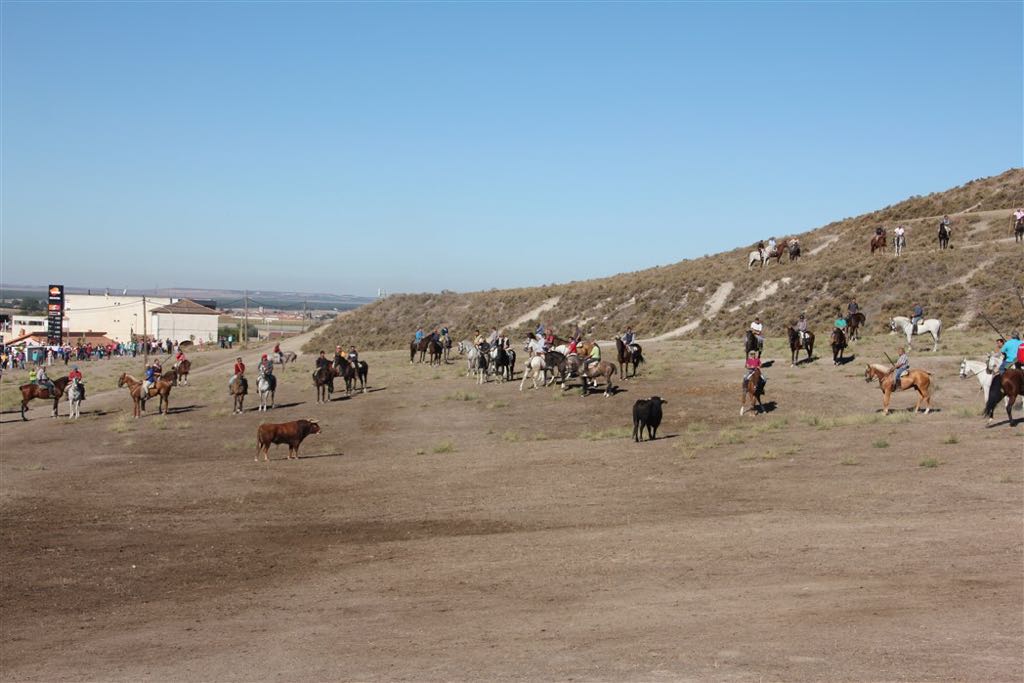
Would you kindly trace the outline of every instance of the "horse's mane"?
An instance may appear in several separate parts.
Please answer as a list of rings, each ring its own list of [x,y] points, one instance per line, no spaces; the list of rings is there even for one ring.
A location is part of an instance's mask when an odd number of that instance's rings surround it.
[[[888,374],[891,368],[881,364],[873,363],[875,364],[869,364],[869,367],[876,371],[884,374]]]

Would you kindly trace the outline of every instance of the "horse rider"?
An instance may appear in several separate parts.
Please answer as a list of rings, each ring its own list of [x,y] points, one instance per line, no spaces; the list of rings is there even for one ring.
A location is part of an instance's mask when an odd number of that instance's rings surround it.
[[[567,350],[567,356],[573,356],[577,355],[578,351],[578,340],[574,337],[570,339],[569,344]]]
[[[81,394],[81,399],[85,400],[85,387],[82,374],[79,370],[77,365],[72,365],[71,370],[68,375],[69,385],[78,380]]]
[[[344,356],[341,345],[336,345],[336,349],[335,354],[333,360],[334,365],[338,367],[342,367],[344,360]]]
[[[584,361],[583,370],[584,374],[586,373],[587,369],[591,364],[595,364],[601,362],[601,354],[599,345],[593,341],[591,350],[588,356]]]
[[[177,370],[181,363],[186,360],[186,356],[184,352],[179,347],[178,351],[175,357],[175,361],[173,365],[173,369]]]
[[[947,239],[951,236],[951,221],[948,215],[944,215],[943,219],[940,221],[938,231],[940,236],[944,229],[947,237]]]
[[[805,314],[801,313],[795,327],[798,333],[800,344],[805,346],[807,338],[808,326]]]
[[[546,333],[544,339],[546,349],[553,348],[555,340],[555,332],[553,327],[549,322],[546,329]]]
[[[55,386],[46,374],[45,367],[44,365],[40,365],[37,372],[36,379],[36,383],[50,391],[55,390]]]
[[[743,385],[745,389],[752,375],[754,370],[760,368],[762,364],[761,359],[757,356],[757,352],[752,350],[748,354],[745,364],[745,371],[743,379]]]
[[[1000,373],[1014,366],[1018,361],[1022,343],[1019,331],[1014,331],[1010,339],[1005,341],[1000,350],[1003,356],[1003,361],[999,369]]]
[[[776,247],[776,241],[774,237],[770,237],[767,244],[767,254],[769,257],[775,253]]]
[[[896,244],[901,244],[901,239],[905,245],[905,227],[902,225],[898,225],[894,230],[894,240]]]
[[[917,329],[918,325],[923,319],[924,313],[924,309],[919,303],[915,303],[913,306],[911,318],[912,328],[912,334],[917,334]]]
[[[499,333],[495,327],[493,327],[487,338],[487,343],[492,347],[496,346],[499,337]]]
[[[156,360],[146,368],[142,388],[143,394],[146,394],[156,383],[160,378],[160,374]]]
[[[1012,230],[1015,230],[1020,225],[1024,224],[1024,208],[1017,208],[1013,214],[1012,226]]]
[[[473,343],[474,347],[479,347],[485,341],[478,329],[474,330]]]
[[[442,326],[440,330],[440,340],[443,348],[450,348],[451,344],[450,340],[449,331],[446,326]]]
[[[414,338],[416,343],[419,344],[422,340],[424,336],[423,328],[419,327],[415,332]]]
[[[839,310],[837,308],[836,313],[836,319],[834,322],[834,327],[840,330],[845,334],[848,323],[846,318],[842,316]],[[851,307],[855,305],[854,303],[851,303]],[[851,317],[854,314],[850,313]]]
[[[538,323],[534,333],[536,337],[543,338],[545,334],[545,328],[543,323]]]
[[[763,350],[764,342],[764,333],[763,331],[764,327],[759,317],[755,317],[754,321],[750,325],[750,330],[758,344],[759,348]]]
[[[759,240],[756,246],[756,248],[759,254],[761,261],[764,261],[766,257],[765,248],[765,244],[764,240]]]
[[[877,226],[875,230],[875,234],[876,236],[880,236],[884,234],[884,227],[882,226]]]
[[[899,353],[893,368],[894,377],[893,378],[893,391],[896,391],[900,390],[900,382],[902,375],[906,373],[909,369],[909,357],[904,347],[899,347],[898,351]]]
[[[328,385],[331,393],[333,393],[333,372],[331,372],[331,361],[326,358],[325,351],[321,350],[315,362],[315,370],[314,374],[318,374],[322,370],[326,370],[328,375]]]
[[[848,316],[851,318],[856,315],[859,311],[859,305],[857,302],[855,297],[852,297],[848,305]]]
[[[631,326],[627,326],[626,331],[623,333],[622,338],[627,347],[632,346],[635,340],[636,336]]]
[[[237,357],[233,369],[233,375],[229,383],[229,392],[233,383],[244,375],[245,369],[245,365],[241,357]]]
[[[354,367],[358,367],[358,363],[359,361],[358,356],[358,352],[355,346],[351,346],[349,350],[347,355],[347,359]]]
[[[542,337],[535,334],[529,334],[529,341],[527,345],[532,355],[544,357],[545,353],[545,343]]]
[[[280,347],[280,342],[276,343],[272,352],[276,359],[279,364],[283,364],[283,353]]]
[[[269,359],[268,354],[264,353],[261,357],[261,359],[257,367],[258,374],[269,375],[273,375],[273,361]]]
[[[578,322],[575,325],[573,334],[571,338],[578,342],[582,340],[582,331]]]

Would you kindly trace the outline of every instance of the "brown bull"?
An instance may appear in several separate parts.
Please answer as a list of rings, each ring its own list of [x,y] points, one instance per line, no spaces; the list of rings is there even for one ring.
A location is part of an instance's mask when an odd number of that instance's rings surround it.
[[[321,429],[317,421],[303,419],[285,423],[268,423],[259,425],[257,432],[258,453],[254,460],[258,462],[260,453],[264,456],[265,461],[269,460],[269,447],[273,444],[288,444],[289,448],[288,458],[298,458],[298,451],[302,442],[308,435],[320,433]]]

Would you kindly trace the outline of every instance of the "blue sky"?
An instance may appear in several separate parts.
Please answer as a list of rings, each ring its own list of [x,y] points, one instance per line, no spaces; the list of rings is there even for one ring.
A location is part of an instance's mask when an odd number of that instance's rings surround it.
[[[514,3],[510,2],[382,3],[24,3],[4,1],[2,29],[2,282],[107,287],[219,287],[373,294],[380,286],[392,291],[470,290],[570,281],[645,268],[745,245],[770,234],[800,231],[1024,164],[1023,3]]]

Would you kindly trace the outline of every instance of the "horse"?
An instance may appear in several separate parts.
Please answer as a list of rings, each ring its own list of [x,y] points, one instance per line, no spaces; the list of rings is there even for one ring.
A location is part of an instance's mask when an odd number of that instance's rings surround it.
[[[423,363],[430,339],[429,337],[425,337],[419,341],[413,340],[410,344],[410,363],[414,363],[417,352],[420,354],[420,358],[419,362]]]
[[[188,385],[188,377],[191,365],[191,360],[186,359],[179,362],[173,370],[175,373],[175,386],[184,385]]]
[[[480,350],[469,341],[467,339],[459,342],[457,346],[460,355],[466,355],[467,365],[467,377],[472,375],[476,366],[476,362],[480,354]]]
[[[1020,242],[1024,241],[1024,218],[1015,221],[1013,231],[1015,242]]]
[[[940,250],[944,250],[948,248],[950,239],[950,232],[945,223],[943,221],[939,226],[937,234],[938,244]]]
[[[282,367],[291,362],[295,362],[299,356],[294,352],[290,351],[288,352],[281,352],[278,356],[278,362]]]
[[[801,340],[799,332],[791,326],[787,328],[792,357],[791,364],[793,366],[797,365],[800,351],[803,350],[807,352],[807,363],[813,359],[813,349],[815,336],[812,332],[807,331],[803,340]]]
[[[428,338],[426,347],[426,351],[429,355],[429,365],[436,365],[440,366],[442,363],[443,348],[440,342],[431,338]]]
[[[59,401],[63,396],[69,381],[67,377],[62,377],[52,380],[53,389],[34,383],[25,384],[19,387],[22,396],[21,409],[21,418],[26,421],[25,413],[28,409],[28,402],[34,398],[47,399],[53,399],[52,417],[58,417],[58,405]]]
[[[870,253],[873,254],[877,251],[883,251],[886,246],[886,232],[883,230],[875,234],[870,241]]]
[[[337,370],[331,365],[325,365],[320,367],[312,373],[312,376],[317,395],[316,403],[326,403],[330,401],[330,394],[333,393],[333,378],[338,376]]]
[[[486,348],[487,344],[481,344],[475,359],[474,373],[478,378],[478,384],[484,384],[490,373],[490,353]]]
[[[753,368],[749,374],[745,375],[741,385],[741,403],[740,416],[742,417],[745,411],[749,400],[751,410],[756,408],[757,414],[759,414],[765,409],[760,399],[764,393],[765,380],[763,378],[760,368]]]
[[[894,248],[895,256],[897,257],[901,256],[906,246],[906,238],[905,234],[897,234],[894,238]]]
[[[633,371],[631,375],[635,378],[639,363],[645,362],[642,355],[642,347],[638,344],[634,343],[627,345],[620,337],[616,337],[615,340],[620,372],[620,380],[626,379],[626,370],[628,365],[633,365]]]
[[[901,390],[916,389],[919,395],[914,410],[915,414],[919,411],[923,400],[926,407],[925,414],[929,413],[931,409],[931,374],[926,371],[918,369],[910,369],[900,377],[900,386]],[[891,368],[878,364],[867,364],[865,372],[865,382],[877,380],[883,395],[883,406],[884,414],[889,415],[889,405],[894,388],[893,381],[894,373]]]
[[[515,362],[516,355],[514,350],[510,348],[506,349],[497,344],[491,351],[490,355],[491,361],[494,367],[494,371],[498,376],[501,381],[510,381],[514,379],[513,367]]]
[[[775,248],[770,250],[766,249],[764,259],[764,264],[767,264],[771,259],[775,259],[777,264],[781,264],[782,256],[786,253],[785,240],[781,240],[775,244]]]
[[[238,376],[229,384],[229,393],[233,398],[233,414],[240,414],[244,412],[244,399],[248,391],[248,384],[247,379],[243,376]]]
[[[896,316],[890,319],[890,328],[893,333],[901,331],[906,337],[908,351],[911,347],[911,342],[914,334],[922,334],[926,332],[930,333],[933,338],[933,352],[937,351],[942,325],[941,320],[937,319],[925,319],[918,323],[915,330],[909,318],[902,316]]]
[[[588,380],[594,380],[595,387],[599,382],[603,381],[605,385],[605,389],[604,393],[605,397],[609,397],[613,395],[615,390],[612,379],[616,372],[616,364],[605,361],[598,361],[590,364],[583,363],[580,368],[580,375],[582,383],[581,387],[582,395],[586,396],[589,392]]]
[[[540,377],[542,385],[546,383],[546,364],[544,358],[540,356],[531,356],[525,362],[524,371],[520,386],[520,391],[523,391],[526,379],[532,378],[534,390],[538,388],[537,378]]]
[[[257,380],[257,388],[260,398],[260,402],[259,411],[266,411],[270,408],[274,408],[274,398],[276,390],[277,379],[275,375],[259,372]],[[268,397],[269,399],[269,407],[268,404]]]
[[[450,336],[446,334],[442,336],[441,341],[443,352],[443,359],[445,364],[450,363],[450,351],[452,347],[452,341]]]
[[[833,361],[835,366],[840,365],[843,360],[843,352],[847,346],[846,336],[840,328],[833,328],[831,336],[831,346],[833,354]]]
[[[126,386],[133,401],[133,417],[139,418],[145,409],[146,399],[155,396],[159,396],[158,413],[169,414],[169,395],[173,385],[172,381],[161,377],[146,392],[142,391],[143,383],[127,373],[122,373],[117,382],[118,388]]]
[[[788,246],[789,260],[791,262],[799,260],[801,256],[801,248],[798,240],[792,240]]]
[[[993,381],[993,391],[989,394],[984,413],[990,425],[994,418],[994,410],[1000,399],[1006,396],[1006,410],[1010,426],[1016,424],[1012,415],[1012,408],[1018,397],[1024,394],[1024,371],[1010,368],[1003,371],[998,377],[998,382]]]
[[[763,340],[759,340],[752,330],[747,329],[744,346],[745,349],[744,358],[748,358],[751,351],[756,351],[758,358],[760,358],[763,350]]]
[[[766,261],[764,254],[760,250],[755,250],[748,253],[748,271],[756,263],[762,267]]]
[[[78,419],[80,416],[80,408],[84,395],[84,385],[77,377],[69,383],[67,392],[69,407],[69,419]]]
[[[998,369],[1000,365],[1001,354],[990,354],[985,362],[981,361],[970,360],[965,357],[961,362],[959,375],[961,379],[965,379],[974,376],[978,379],[982,393],[986,401],[990,395],[990,391],[994,376],[998,373]]]
[[[846,336],[849,342],[860,340],[860,328],[866,324],[866,317],[863,313],[858,311],[859,312],[846,316],[845,319],[847,326],[848,332]]]
[[[579,362],[579,358],[577,354],[567,355],[559,351],[551,350],[544,353],[544,359],[546,367],[545,374],[545,385],[549,384],[554,382],[557,374],[560,386],[564,388],[565,382],[573,372],[578,372]],[[550,370],[552,375],[550,380],[546,379],[547,371]]]
[[[359,381],[361,393],[366,393],[366,384],[368,380],[368,362],[360,360],[352,364],[355,371],[355,375],[353,381],[353,390],[355,381]]]

